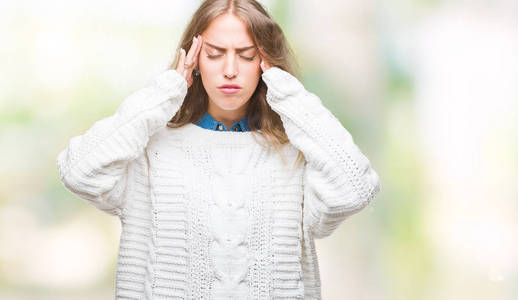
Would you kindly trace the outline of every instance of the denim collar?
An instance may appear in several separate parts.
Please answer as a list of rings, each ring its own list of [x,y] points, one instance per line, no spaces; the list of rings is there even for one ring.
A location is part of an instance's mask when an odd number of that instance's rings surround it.
[[[221,131],[229,131],[224,124],[224,123],[217,121],[207,112],[206,112],[199,121],[195,123],[197,125],[203,128],[212,130]],[[247,116],[244,117],[244,118],[239,121],[236,122],[231,125],[231,131],[249,131],[249,129],[247,125]]]

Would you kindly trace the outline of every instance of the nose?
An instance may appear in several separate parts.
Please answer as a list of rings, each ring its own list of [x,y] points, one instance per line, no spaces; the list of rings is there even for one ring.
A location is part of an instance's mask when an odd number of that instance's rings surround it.
[[[226,57],[224,65],[224,73],[225,77],[230,78],[237,76],[238,72],[238,66],[235,57],[235,55],[231,54],[227,55],[226,56]]]

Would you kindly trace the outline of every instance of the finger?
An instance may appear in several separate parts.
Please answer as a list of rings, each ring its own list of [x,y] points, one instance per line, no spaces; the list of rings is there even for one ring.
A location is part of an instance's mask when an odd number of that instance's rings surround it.
[[[180,50],[180,51],[178,63],[177,69],[180,74],[183,74],[184,70],[185,55],[185,51],[182,47]]]
[[[195,60],[200,52],[202,44],[202,40],[200,35],[199,34],[196,38],[196,48],[194,49],[193,60]]]
[[[188,64],[188,65],[192,63],[194,54],[195,54],[196,49],[198,45],[198,42],[195,36],[193,39],[193,43],[192,43],[188,53],[187,55],[186,62],[184,63]]]
[[[185,49],[182,48],[182,54],[180,57],[179,65],[180,63],[179,70],[180,70],[179,73],[185,78],[186,71],[184,66],[185,62]]]
[[[259,53],[261,60],[260,66],[263,71],[269,68],[269,65],[267,61],[266,60],[266,56],[262,47],[259,47]]]
[[[194,68],[196,68],[198,67],[199,55],[200,55],[203,43],[203,41],[201,35],[198,38],[198,47],[195,56],[195,63]]]

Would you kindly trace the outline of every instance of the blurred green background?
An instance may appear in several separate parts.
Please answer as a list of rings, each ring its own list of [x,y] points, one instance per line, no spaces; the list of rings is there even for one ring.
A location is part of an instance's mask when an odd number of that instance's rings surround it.
[[[348,1],[272,0],[262,2],[283,29],[297,56],[306,89],[317,94],[348,130],[381,177],[383,188],[370,206],[345,222],[330,237],[316,241],[320,264],[323,299],[386,299],[403,300],[428,299],[455,300],[518,299],[518,187],[518,3],[514,1],[442,1],[436,0]],[[84,133],[95,121],[113,114],[123,99],[135,90],[145,86],[172,61],[181,33],[200,1],[50,1],[25,0],[0,4],[0,69],[0,299],[113,299],[116,261],[120,226],[119,219],[99,211],[67,191],[60,182],[55,163],[58,152],[65,148],[72,137]]]

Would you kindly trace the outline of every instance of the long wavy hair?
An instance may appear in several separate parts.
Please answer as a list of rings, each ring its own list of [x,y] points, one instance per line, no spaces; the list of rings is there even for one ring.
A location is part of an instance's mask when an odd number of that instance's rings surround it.
[[[190,49],[194,37],[204,32],[211,22],[220,15],[228,13],[237,16],[246,23],[248,33],[251,37],[255,46],[262,48],[267,61],[272,65],[284,70],[297,77],[299,72],[295,68],[297,63],[293,53],[281,28],[269,15],[265,8],[258,2],[254,0],[205,0],[195,12],[186,28],[176,51],[176,57],[168,69],[176,69],[179,61],[180,48]],[[267,86],[261,78],[257,87],[247,104],[248,126],[254,135],[260,131],[268,144],[263,146],[273,147],[281,156],[282,161],[285,161],[281,150],[289,141],[279,115],[271,109],[266,100]],[[193,80],[181,107],[166,125],[171,128],[177,128],[189,123],[195,123],[207,112],[209,99],[200,76],[193,76]],[[300,149],[294,167],[305,160]]]

